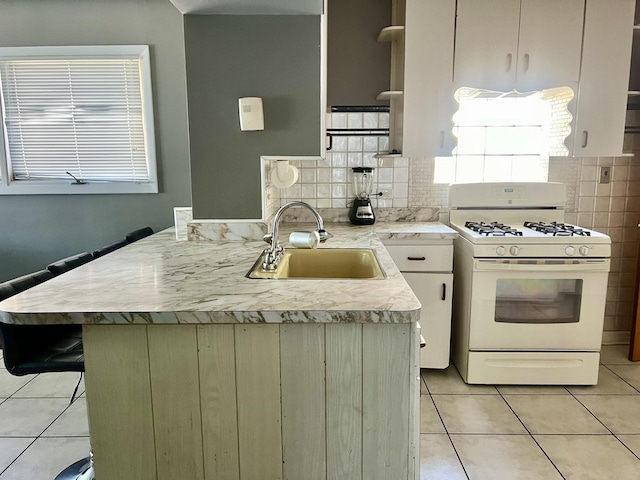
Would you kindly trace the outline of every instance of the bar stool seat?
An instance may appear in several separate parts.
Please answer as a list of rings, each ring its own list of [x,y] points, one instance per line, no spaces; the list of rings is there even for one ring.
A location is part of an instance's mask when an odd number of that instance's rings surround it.
[[[121,240],[104,246],[92,252],[93,259],[98,258],[103,256],[125,246],[130,243],[125,240]]]
[[[48,265],[47,268],[52,274],[56,276],[66,272],[77,267],[87,263],[93,260],[94,258],[91,254],[87,252],[82,252],[84,253],[77,254],[58,261]]]
[[[12,295],[33,287],[50,279],[54,277],[53,273],[48,270],[41,270],[36,272],[19,277],[9,281],[5,282],[5,284],[10,286],[14,293]]]
[[[154,232],[151,227],[145,227],[131,232],[124,237],[128,243],[132,243],[148,236],[152,235]]]

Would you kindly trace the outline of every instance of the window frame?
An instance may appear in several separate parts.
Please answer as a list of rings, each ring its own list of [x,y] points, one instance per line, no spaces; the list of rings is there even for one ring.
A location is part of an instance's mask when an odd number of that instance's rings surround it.
[[[39,58],[63,59],[129,58],[138,57],[140,62],[140,82],[142,105],[142,122],[146,160],[149,176],[149,182],[86,181],[82,184],[75,183],[72,177],[68,180],[54,179],[13,180],[7,152],[8,146],[4,121],[4,98],[0,94],[0,195],[57,194],[133,194],[158,193],[157,163],[154,126],[153,100],[149,45],[101,45],[99,46],[54,46],[32,47],[0,47],[0,60]]]

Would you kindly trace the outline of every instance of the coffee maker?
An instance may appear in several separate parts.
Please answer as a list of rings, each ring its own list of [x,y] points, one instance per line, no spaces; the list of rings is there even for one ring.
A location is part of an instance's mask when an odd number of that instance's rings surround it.
[[[373,182],[373,168],[369,167],[352,167],[353,175],[353,182],[355,198],[351,207],[349,215],[351,223],[357,225],[371,225],[375,223],[375,216],[371,205],[370,196],[372,192]]]

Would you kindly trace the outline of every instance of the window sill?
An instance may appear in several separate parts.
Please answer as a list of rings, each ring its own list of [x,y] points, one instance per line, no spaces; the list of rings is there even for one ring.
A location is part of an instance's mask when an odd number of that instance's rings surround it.
[[[157,183],[124,183],[113,182],[109,183],[97,182],[89,182],[82,184],[77,184],[69,182],[25,181],[14,182],[9,185],[0,185],[0,195],[47,195],[88,194],[143,194],[158,193],[158,187]]]

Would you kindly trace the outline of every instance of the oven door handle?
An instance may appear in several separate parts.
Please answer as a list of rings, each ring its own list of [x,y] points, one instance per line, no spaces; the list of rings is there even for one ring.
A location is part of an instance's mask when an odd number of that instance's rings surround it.
[[[584,272],[588,271],[599,272],[605,272],[610,270],[610,259],[588,259],[576,261],[571,260],[551,259],[506,260],[490,259],[478,259],[474,260],[474,271],[517,271],[540,272]]]

